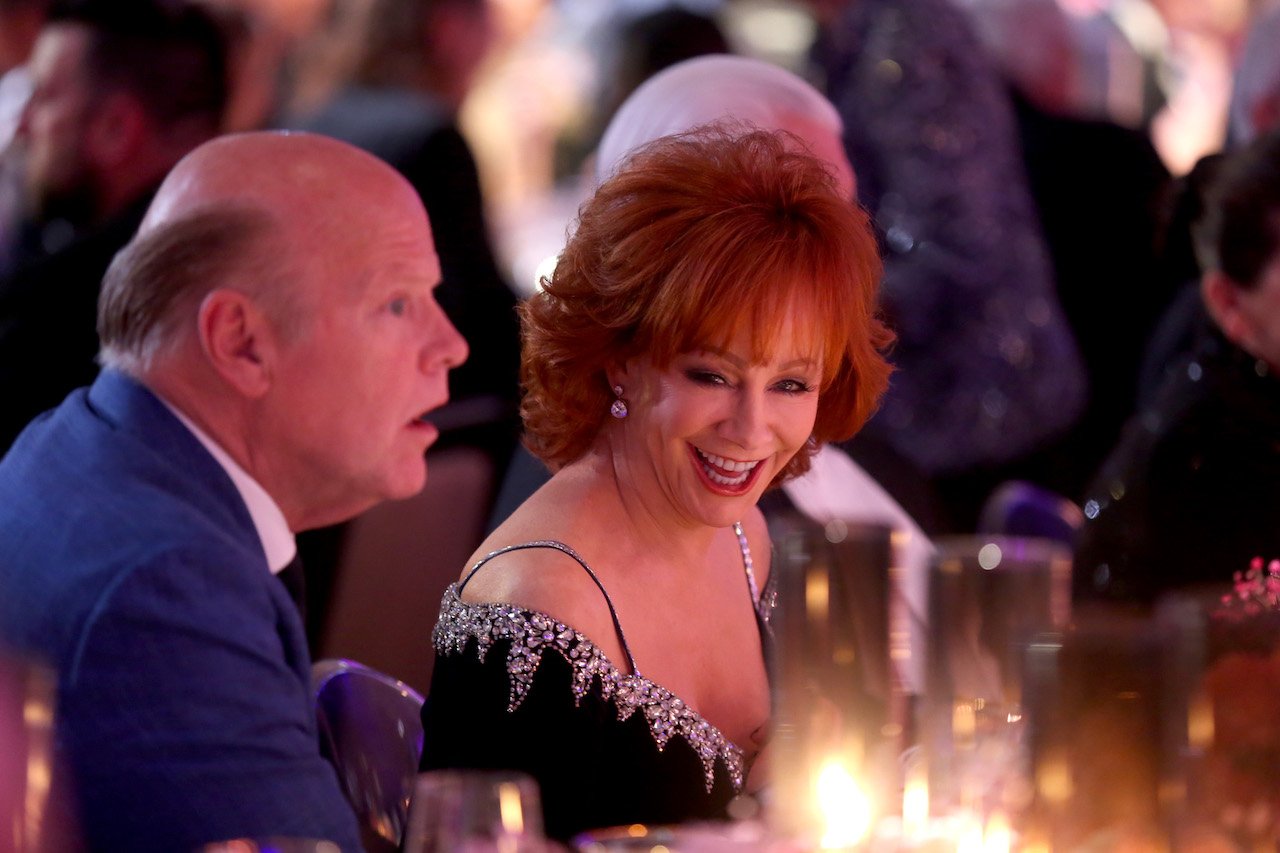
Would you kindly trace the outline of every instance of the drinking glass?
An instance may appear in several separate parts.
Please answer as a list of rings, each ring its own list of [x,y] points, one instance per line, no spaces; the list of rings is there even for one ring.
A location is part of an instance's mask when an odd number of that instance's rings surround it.
[[[408,824],[403,849],[407,853],[541,853],[545,848],[539,792],[535,781],[527,775],[508,771],[446,770],[422,773],[417,778],[410,806]]]
[[[1248,582],[1237,581],[1235,589],[1184,590],[1165,596],[1157,610],[1166,623],[1176,616],[1183,653],[1169,692],[1177,703],[1166,700],[1167,730],[1164,763],[1174,771],[1165,799],[1175,805],[1170,822],[1176,843],[1184,847],[1210,840],[1235,849],[1273,849],[1280,832],[1280,618],[1274,581],[1279,572],[1258,578],[1257,593],[1248,594]]]
[[[773,568],[777,586],[775,679],[776,711],[771,758],[776,796],[770,808],[772,824],[788,838],[821,834],[824,846],[852,846],[866,836],[893,802],[902,727],[894,712],[896,694],[891,647],[892,532],[887,526],[839,520],[818,523],[804,516],[780,514],[769,520],[775,551]]]
[[[1211,845],[1173,843],[1173,828],[1189,805],[1185,759],[1188,741],[1200,741],[1205,722],[1195,707],[1192,692],[1196,663],[1187,627],[1161,614],[1096,603],[1075,613],[1070,630],[1038,638],[1027,658],[1025,691],[1033,799],[1027,832],[1036,843],[1057,850],[1232,849]]]
[[[922,710],[930,810],[937,815],[952,815],[958,811],[987,818],[1000,811],[1006,819],[1025,804],[1009,800],[1020,796],[1026,758],[1023,742],[1023,662],[1029,642],[1040,633],[1065,630],[1070,617],[1070,552],[1064,545],[1047,539],[1000,536],[970,536],[938,538],[929,576],[925,695]]]

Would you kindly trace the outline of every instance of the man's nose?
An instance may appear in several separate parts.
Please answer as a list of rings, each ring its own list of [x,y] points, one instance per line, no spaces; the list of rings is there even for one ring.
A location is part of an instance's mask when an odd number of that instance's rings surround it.
[[[428,370],[441,368],[452,369],[464,363],[469,355],[469,345],[445,314],[441,310],[437,319],[427,330],[427,339],[423,348],[423,369]]]

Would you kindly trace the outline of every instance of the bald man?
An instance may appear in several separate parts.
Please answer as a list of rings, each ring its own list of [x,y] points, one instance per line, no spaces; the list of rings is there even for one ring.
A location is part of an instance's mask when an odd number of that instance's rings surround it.
[[[236,837],[293,836],[329,839],[345,850],[360,847],[355,820],[318,748],[302,622],[284,587],[272,574],[292,561],[296,531],[344,520],[383,499],[409,497],[425,484],[424,452],[437,435],[424,416],[447,399],[447,371],[466,359],[466,346],[434,301],[440,273],[427,218],[414,190],[384,163],[341,142],[305,134],[258,133],[214,139],[187,155],[165,180],[133,241],[118,255],[104,282],[98,315],[105,369],[96,382],[28,426],[0,465],[0,634],[15,650],[48,660],[59,672],[57,739],[75,783],[82,834],[91,849],[185,850]]]

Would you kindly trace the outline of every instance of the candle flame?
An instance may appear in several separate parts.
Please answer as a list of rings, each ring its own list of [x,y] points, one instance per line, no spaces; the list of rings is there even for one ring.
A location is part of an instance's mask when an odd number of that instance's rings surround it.
[[[960,829],[956,847],[957,853],[984,853],[983,835],[981,823],[976,816],[968,815],[965,819]]]
[[[818,805],[823,822],[823,834],[819,846],[824,849],[850,848],[858,844],[867,836],[871,825],[871,807],[867,795],[846,767],[836,760],[828,760],[822,767],[816,782]]]
[[[924,832],[928,824],[929,798],[927,779],[922,767],[911,770],[904,789],[902,810],[904,830],[909,837],[916,837]]]
[[[1212,699],[1202,691],[1192,700],[1189,710],[1188,721],[1188,738],[1190,746],[1195,749],[1202,750],[1212,748],[1215,737],[1215,731]]]
[[[1009,853],[1012,847],[1012,832],[1008,820],[1002,812],[996,812],[988,819],[984,835],[983,843],[984,853]]]
[[[524,823],[523,806],[520,789],[516,784],[508,783],[503,783],[498,786],[498,792],[500,819],[504,832],[514,835],[521,835],[524,831]]]

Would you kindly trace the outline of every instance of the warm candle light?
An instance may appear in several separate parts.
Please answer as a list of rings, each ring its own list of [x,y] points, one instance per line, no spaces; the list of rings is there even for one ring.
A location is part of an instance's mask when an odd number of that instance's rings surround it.
[[[822,849],[840,849],[854,847],[865,839],[871,827],[871,805],[868,797],[850,771],[838,760],[828,760],[822,767],[815,782],[819,812],[823,822],[823,833],[819,844]]]
[[[1188,714],[1188,743],[1195,750],[1205,750],[1213,747],[1215,736],[1215,731],[1212,700],[1202,689],[1192,699]]]
[[[929,797],[926,765],[918,761],[909,768],[903,795],[902,811],[904,835],[909,839],[920,838],[927,830],[929,811]]]
[[[956,847],[956,853],[984,853],[984,842],[981,822],[976,815],[967,815],[959,828]]]
[[[814,572],[806,576],[805,590],[806,610],[811,620],[818,623],[828,618],[830,606],[830,595],[829,580],[826,575]]]
[[[501,823],[504,831],[515,836],[523,834],[525,830],[522,800],[522,791],[518,785],[511,783],[501,783],[498,789],[499,806]]]
[[[1008,820],[1002,812],[996,812],[988,819],[983,840],[983,847],[984,853],[1009,853],[1012,846],[1012,832]]]
[[[1074,787],[1070,760],[1064,755],[1051,754],[1046,756],[1037,772],[1036,783],[1039,793],[1048,803],[1059,806],[1069,801],[1074,794]]]

